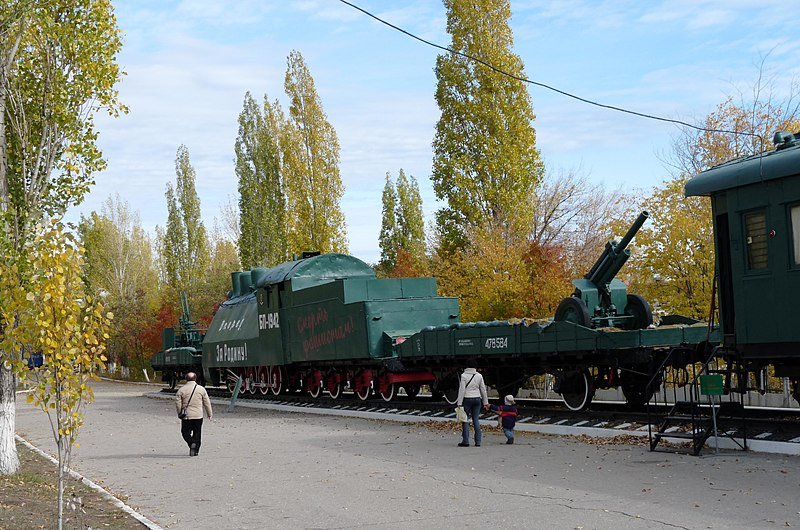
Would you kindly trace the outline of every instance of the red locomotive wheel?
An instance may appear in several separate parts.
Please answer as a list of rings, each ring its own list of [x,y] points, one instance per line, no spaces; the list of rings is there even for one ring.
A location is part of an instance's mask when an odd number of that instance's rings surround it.
[[[245,380],[246,380],[247,384],[246,390],[252,395],[256,393],[256,383],[255,385],[256,378],[256,374],[254,368],[248,368],[246,373],[247,373]]]
[[[387,384],[384,390],[379,392],[382,399],[387,402],[391,401],[395,397],[396,391],[396,384]]]
[[[372,370],[361,370],[356,376],[353,385],[355,394],[360,400],[365,401],[369,398],[372,392]]]
[[[325,388],[329,394],[332,399],[337,399],[341,395],[342,387],[341,380],[342,378],[340,373],[335,371],[331,371],[327,376],[325,382]]]
[[[268,367],[260,367],[258,370],[258,376],[259,390],[262,395],[266,395],[269,391],[268,376],[267,378],[268,372]]]
[[[387,402],[391,401],[395,397],[396,391],[396,385],[390,382],[389,375],[385,373],[380,375],[377,382],[378,384],[378,392],[383,400]]]
[[[271,369],[270,386],[270,390],[272,394],[277,396],[282,392],[283,386],[283,382],[282,371],[279,366],[273,366]]]
[[[311,397],[315,398],[319,398],[322,393],[323,387],[323,382],[322,373],[318,370],[314,370],[309,374],[307,383],[308,387],[308,391]]]

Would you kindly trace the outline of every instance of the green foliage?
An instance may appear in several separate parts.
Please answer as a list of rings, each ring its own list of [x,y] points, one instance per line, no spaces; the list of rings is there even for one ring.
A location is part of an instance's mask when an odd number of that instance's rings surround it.
[[[379,236],[380,259],[377,267],[379,272],[383,276],[388,276],[389,272],[394,270],[398,246],[397,239],[397,217],[396,219],[397,196],[394,185],[387,171],[385,184],[382,196],[382,215],[381,228]]]
[[[13,274],[2,276],[7,288],[16,291],[28,281],[32,262],[25,253],[35,227],[45,215],[61,216],[68,206],[80,203],[93,181],[93,174],[106,166],[96,142],[98,136],[93,120],[95,113],[103,109],[113,116],[127,110],[119,101],[115,86],[123,74],[115,60],[123,41],[109,0],[43,0],[34,2],[4,2],[0,19],[0,245],[5,255],[4,266],[17,266]],[[13,472],[17,465],[13,439],[13,414],[0,416],[0,447],[11,448],[13,454],[2,459],[1,473]],[[14,401],[12,380],[5,361],[16,362],[19,351],[3,349],[0,354],[0,401],[6,403]],[[1,292],[0,311],[7,315],[8,292]],[[10,324],[3,319],[0,326],[7,330]]]
[[[17,248],[27,236],[29,226],[36,223],[42,215],[61,215],[69,205],[78,204],[93,183],[93,174],[106,166],[96,142],[98,135],[93,122],[94,113],[102,109],[113,115],[126,110],[118,101],[115,86],[123,74],[115,60],[122,43],[111,3],[104,0],[49,0],[17,4],[17,15],[0,33],[0,178],[0,202],[7,215],[4,233]]]
[[[142,331],[155,320],[158,302],[158,285],[150,238],[140,225],[138,214],[131,211],[128,203],[118,197],[105,200],[100,214],[93,212],[86,218],[82,218],[79,228],[85,252],[84,273],[88,288],[94,297],[100,296],[116,316],[108,344],[108,356],[114,362],[125,366],[142,368],[150,351]]]
[[[382,197],[383,211],[379,245],[381,249],[381,259],[378,265],[378,271],[381,275],[394,277],[409,276],[418,276],[424,273],[427,261],[422,201],[418,185],[413,176],[407,177],[401,167],[397,181],[396,190],[388,172],[386,176],[386,182]],[[400,261],[403,265],[398,269]],[[402,252],[402,259],[398,258]]]
[[[283,155],[283,182],[287,200],[287,233],[290,253],[298,253],[305,250],[317,250],[321,252],[347,252],[347,241],[345,219],[340,206],[340,201],[344,191],[339,168],[339,142],[335,131],[325,115],[310,72],[299,51],[292,51],[289,56],[284,86],[290,101],[289,118],[284,128],[280,144]]]
[[[168,220],[161,248],[163,256],[167,283],[177,292],[183,291],[189,293],[195,291],[203,280],[209,264],[208,238],[201,217],[200,202],[195,185],[196,175],[190,162],[188,149],[183,144],[178,148],[175,166],[177,178],[175,188],[168,184],[166,194],[168,210]]]
[[[286,234],[286,206],[281,181],[281,166],[280,137],[285,120],[278,101],[271,104],[265,95],[263,113],[248,91],[245,97],[242,111],[239,116],[239,130],[235,145],[236,163],[236,173],[238,177],[240,224],[239,251],[242,265],[246,268],[260,266],[269,267],[285,261],[287,257]]]
[[[491,224],[508,226],[519,234],[528,234],[532,224],[530,205],[537,185],[543,175],[543,164],[535,146],[534,115],[530,97],[523,83],[456,54],[439,55],[436,64],[437,86],[435,98],[441,111],[433,143],[434,153],[432,177],[434,190],[438,199],[447,201],[447,207],[437,212],[437,226],[441,248],[445,252],[463,247],[468,243],[466,235],[473,228]],[[444,0],[447,11],[447,28],[452,37],[451,49],[476,57],[516,76],[524,76],[522,60],[512,52],[513,38],[508,22],[511,14],[508,0]]]

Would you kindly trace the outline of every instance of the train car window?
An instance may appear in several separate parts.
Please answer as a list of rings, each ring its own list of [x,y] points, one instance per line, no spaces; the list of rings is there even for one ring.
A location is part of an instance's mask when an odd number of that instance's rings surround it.
[[[800,205],[790,206],[790,214],[793,248],[793,262],[795,266],[800,265]]]
[[[744,218],[746,242],[747,254],[747,263],[748,269],[753,270],[764,269],[768,268],[768,252],[766,228],[766,212],[762,210],[745,214]]]

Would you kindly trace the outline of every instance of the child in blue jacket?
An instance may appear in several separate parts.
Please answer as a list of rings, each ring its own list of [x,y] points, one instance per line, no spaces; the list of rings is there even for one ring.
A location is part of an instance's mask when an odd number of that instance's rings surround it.
[[[499,412],[502,428],[507,440],[506,444],[514,444],[514,430],[517,414],[517,409],[513,395],[507,395],[504,399],[505,405],[490,405],[490,409],[495,412]]]

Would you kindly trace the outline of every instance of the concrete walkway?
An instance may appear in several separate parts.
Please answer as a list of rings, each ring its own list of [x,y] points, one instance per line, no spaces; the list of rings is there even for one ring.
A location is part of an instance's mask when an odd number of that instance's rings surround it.
[[[483,447],[457,448],[460,436],[446,425],[430,426],[241,408],[230,414],[222,403],[215,404],[215,422],[205,422],[201,456],[191,459],[181,437],[173,403],[146,396],[158,387],[101,382],[95,385],[96,402],[89,407],[71,467],[112,491],[151,520],[170,529],[349,528],[644,528],[771,528],[800,526],[800,461],[799,457],[736,453],[704,457],[649,452],[643,445],[592,445],[570,438],[520,433],[516,445],[508,446],[500,433],[484,433]],[[19,399],[16,432],[49,453],[55,452],[46,415]]]

